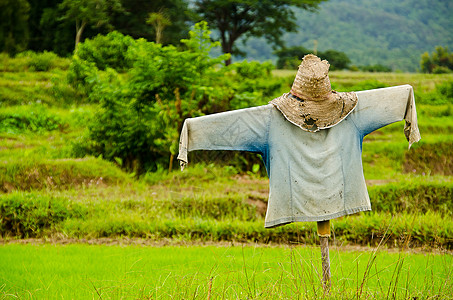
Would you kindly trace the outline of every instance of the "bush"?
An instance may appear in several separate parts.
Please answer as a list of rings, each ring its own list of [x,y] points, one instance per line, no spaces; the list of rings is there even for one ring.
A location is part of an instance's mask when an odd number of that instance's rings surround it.
[[[213,58],[209,55],[211,49],[221,44],[211,42],[206,22],[197,23],[188,40],[182,40],[185,50],[148,42],[142,39],[129,41],[127,51],[122,54],[131,67],[126,74],[122,74],[120,69],[108,68],[101,70],[94,61],[84,60],[78,53],[74,56],[68,78],[76,86],[85,89],[91,102],[100,104],[100,109],[89,129],[87,144],[77,149],[85,148],[90,154],[119,162],[126,169],[140,173],[146,170],[155,170],[169,162],[170,169],[178,149],[180,131],[186,118],[253,105],[263,104],[271,94],[280,89],[280,81],[270,84],[268,80],[271,76],[272,65],[268,63],[246,62],[219,68],[228,55]],[[93,51],[99,49],[87,48]],[[85,55],[90,58],[95,56]]]
[[[271,73],[274,67],[270,62],[261,63],[252,61],[253,62],[242,61],[244,62],[233,63],[227,68],[236,72],[234,73],[229,73],[229,78],[230,82],[224,84],[230,87],[232,96],[228,107],[224,107],[221,111],[228,110],[237,109],[266,104],[270,99],[281,95],[280,91],[285,78],[273,78]]]
[[[432,73],[435,74],[445,74],[452,73],[453,71],[453,70],[449,69],[448,67],[442,66],[437,66],[433,68]]]
[[[93,62],[85,61],[81,59],[76,55],[74,55],[71,61],[67,75],[67,81],[76,91],[82,95],[86,96],[90,94],[95,83],[96,78],[98,70]]]
[[[82,43],[79,44],[75,56],[86,62],[93,63],[96,68],[100,70],[105,70],[108,68],[112,68],[118,71],[125,71],[132,66],[132,62],[128,59],[127,54],[128,48],[136,42],[130,37],[115,31],[109,33],[106,35],[98,35],[92,39],[87,39]]]
[[[57,69],[66,70],[69,65],[69,60],[65,58],[58,57],[55,53],[51,52],[45,51],[41,53],[36,53],[32,51],[28,50],[17,54],[14,58],[5,53],[0,53],[0,71],[9,72],[19,72],[30,71],[45,72],[49,71],[53,69]]]
[[[10,235],[21,238],[39,237],[47,230],[56,230],[57,225],[64,220],[71,217],[78,218],[83,218],[88,210],[84,207],[71,203],[65,198],[50,197],[45,195],[22,193],[18,192],[5,196],[0,199],[0,215],[2,216],[0,224],[0,235],[5,236]]]
[[[37,105],[25,107],[12,107],[6,110],[0,111],[0,132],[17,133],[28,131],[37,132],[50,131],[64,128],[64,125],[60,118],[49,113],[43,106]]]
[[[348,56],[343,52],[338,51],[334,50],[329,50],[319,53],[319,57],[322,59],[326,59],[329,62],[331,71],[335,70],[339,70],[348,69],[349,65],[351,62]]]
[[[57,59],[58,57],[55,53],[51,52],[44,51],[43,53],[37,53],[34,55],[32,55],[30,60],[29,65],[31,71],[48,71],[54,67],[54,63]]]
[[[66,69],[67,67],[66,59],[58,57],[55,53],[51,52],[45,51],[41,53],[36,53],[32,51],[28,50],[29,51],[22,52],[16,55],[15,60],[21,61],[27,68],[20,68],[20,63],[16,64],[16,68],[10,71],[20,71],[25,70],[41,72],[42,71],[48,71],[55,68]]]
[[[402,183],[391,183],[379,186],[373,186],[369,188],[369,192],[372,203],[373,209],[377,211],[388,212],[393,213],[424,214],[430,211],[434,211],[447,216],[452,216],[453,206],[453,184],[429,182],[404,182]]]
[[[115,31],[104,36],[100,34],[91,40],[87,39],[78,45],[77,50],[71,61],[67,77],[68,82],[78,92],[86,96],[90,95],[94,87],[100,79],[100,71],[105,71],[112,69],[118,72],[124,72],[131,68],[134,61],[129,59],[128,51],[132,48],[137,46],[136,41],[130,37]]]
[[[377,65],[360,66],[359,69],[365,72],[392,72],[392,70],[391,68],[380,64],[375,64]]]
[[[312,53],[312,51],[302,46],[294,46],[287,48],[283,48],[274,52],[278,58],[276,66],[279,69],[297,69],[300,63],[302,58],[307,54]]]
[[[436,73],[434,74],[451,73],[453,70],[453,53],[451,53],[447,47],[437,46],[431,57],[427,52],[423,53],[421,57],[421,71],[425,73]]]
[[[277,69],[292,69],[296,70],[300,64],[303,57],[308,54],[313,53],[313,51],[306,48],[302,46],[292,46],[294,47],[283,48],[274,52],[278,56],[277,64]],[[338,70],[347,69],[351,61],[345,53],[330,49],[323,52],[318,51],[317,56],[328,61],[330,65],[330,70]]]
[[[262,78],[263,76],[267,76],[271,75],[271,71],[275,68],[274,67],[271,62],[260,63],[255,61],[250,62],[244,61],[241,63],[236,63],[231,66],[234,70],[235,69],[239,76],[246,78],[253,79]]]
[[[4,161],[0,162],[0,192],[10,192],[16,190],[28,190],[54,189],[59,190],[82,186],[95,186],[100,185],[126,183],[130,182],[130,177],[119,169],[114,164],[101,159],[91,157],[82,159],[60,159],[56,160],[44,159],[40,156],[35,157],[31,156],[18,161]]]

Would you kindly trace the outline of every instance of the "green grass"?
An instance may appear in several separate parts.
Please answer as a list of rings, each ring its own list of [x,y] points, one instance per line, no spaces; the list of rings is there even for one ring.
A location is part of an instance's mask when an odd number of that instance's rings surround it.
[[[64,69],[53,69],[47,72],[30,72],[17,69],[16,72],[4,72],[0,74],[0,88],[17,89],[19,100],[27,99],[25,90],[32,87],[41,90],[32,96],[40,98],[39,93],[45,93],[49,98],[45,102],[23,105],[11,101],[0,108],[0,192],[0,203],[9,203],[4,210],[9,211],[16,205],[21,205],[34,214],[21,216],[29,221],[30,226],[22,231],[15,231],[17,235],[42,237],[60,235],[73,238],[122,236],[147,237],[154,239],[172,238],[186,240],[248,240],[290,242],[302,236],[307,243],[316,243],[311,225],[289,226],[273,231],[264,230],[263,223],[268,193],[268,181],[263,172],[246,172],[237,166],[244,162],[224,162],[227,166],[191,165],[182,173],[177,171],[169,173],[163,170],[135,178],[119,169],[115,163],[107,162],[101,158],[83,157],[83,143],[87,127],[97,108],[94,104],[83,104],[83,99],[74,101],[75,91],[65,99]],[[402,122],[387,126],[365,138],[363,149],[364,173],[368,183],[374,213],[364,218],[354,216],[338,220],[337,228],[345,243],[376,244],[368,235],[351,234],[343,224],[354,222],[370,231],[391,216],[389,211],[407,227],[412,216],[416,217],[422,229],[409,231],[418,245],[425,243],[430,246],[451,247],[452,242],[447,238],[451,231],[452,189],[451,147],[453,123],[451,104],[425,105],[417,105],[422,140],[408,152]],[[437,85],[453,80],[451,74],[440,75],[390,73],[332,72],[331,81],[346,90],[359,86],[364,87],[409,83],[424,93],[434,92]],[[53,210],[45,208],[59,201],[64,204],[62,209],[67,211],[62,219],[52,219]],[[14,238],[15,233],[3,222],[2,233],[3,237]],[[444,220],[439,231],[431,226],[431,219]],[[73,204],[84,208],[82,214],[72,214]],[[407,229],[400,228],[391,233],[396,237]],[[41,224],[41,219],[51,218],[48,223]],[[286,76],[283,71],[275,71],[278,76]],[[40,199],[34,202],[29,199]]]
[[[268,193],[268,179],[259,172],[246,172],[229,160],[224,166],[209,164],[191,164],[184,172],[159,170],[138,178],[124,172],[114,163],[98,158],[81,156],[86,129],[96,110],[96,105],[80,104],[86,101],[64,82],[66,61],[61,62],[62,67],[45,72],[30,72],[24,59],[0,74],[0,240],[7,244],[0,245],[0,299],[96,298],[155,299],[206,299],[212,282],[212,299],[317,299],[321,297],[319,248],[300,247],[319,243],[315,223],[300,223],[269,229],[263,227]],[[419,124],[423,140],[408,151],[401,122],[383,128],[365,138],[363,148],[363,163],[373,210],[332,220],[332,299],[392,299],[425,298],[453,299],[453,263],[451,254],[431,254],[453,248],[453,179],[450,150],[453,139],[452,100],[438,100],[438,86],[453,80],[452,74],[440,75],[389,73],[331,72],[331,82],[341,91],[409,83],[415,87]],[[79,245],[20,245],[24,237],[64,243],[123,241],[121,246]],[[354,252],[344,250],[357,245],[377,247],[381,243],[381,250],[422,248],[425,252],[418,254],[408,252],[380,251],[375,255],[371,250]],[[204,243],[224,244],[253,243],[266,244],[271,247],[229,247],[199,246]],[[295,72],[274,71],[285,84],[281,92],[288,92]],[[146,244],[193,245],[189,247],[144,247],[129,245],[142,242]],[[0,55],[0,62],[9,58]]]
[[[365,81],[374,81],[381,82],[389,86],[408,84],[412,85],[416,91],[420,91],[429,92],[435,90],[436,86],[443,83],[449,82],[453,80],[453,74],[433,74],[411,73],[376,73],[362,72],[340,71],[329,71],[329,78],[331,83],[340,87],[345,88],[351,87],[357,85],[357,83]],[[297,70],[274,70],[273,74],[278,77],[290,77],[294,78]]]
[[[206,299],[210,291],[212,299],[316,299],[322,297],[322,288],[320,282],[320,255],[318,247],[261,247],[245,246],[241,247],[185,246],[150,247],[144,246],[58,245],[51,244],[39,245],[27,245],[10,244],[0,246],[0,291],[5,299],[43,299],[86,299],[90,298],[111,299]],[[385,298],[402,299],[421,297],[425,298],[452,299],[453,291],[453,256],[445,254],[374,251],[346,251],[341,247],[332,247],[331,251],[332,293],[328,299],[381,299]]]
[[[56,69],[44,72],[30,72],[26,71],[18,72],[0,72],[0,102],[1,106],[40,104],[61,107],[65,107],[69,106],[73,103],[77,103],[83,100],[78,92],[66,83],[66,71]]]
[[[309,244],[317,244],[316,223],[301,223],[270,229],[263,228],[268,189],[268,180],[256,176],[228,175],[229,169],[207,166],[195,166],[184,172],[174,172],[162,177],[160,181],[150,185],[155,179],[150,176],[139,181],[126,177],[122,180],[114,175],[99,177],[85,177],[79,184],[75,181],[68,186],[48,186],[40,190],[22,191],[11,191],[0,199],[0,211],[4,218],[0,226],[0,232],[3,237],[9,239],[32,237],[44,238],[57,236],[80,239],[87,238],[120,237],[145,238],[156,241],[167,239],[190,241],[256,241],[262,243],[292,243],[297,241]],[[390,225],[387,245],[400,247],[400,236],[411,236],[411,246],[431,248],[443,247],[449,249],[453,247],[453,234],[452,203],[453,185],[445,176],[429,177],[410,174],[407,179],[370,185],[369,191],[374,212],[357,214],[332,221],[337,239],[349,244],[378,245],[380,236]],[[103,166],[101,160],[86,161],[85,167],[97,163]],[[76,180],[77,176],[67,176]],[[79,170],[73,166],[74,172]]]

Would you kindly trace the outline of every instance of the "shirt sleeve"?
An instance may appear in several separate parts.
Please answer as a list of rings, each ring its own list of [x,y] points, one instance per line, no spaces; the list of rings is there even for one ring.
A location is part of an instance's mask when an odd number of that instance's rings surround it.
[[[417,118],[414,95],[412,86],[408,85],[403,85],[392,87],[356,92],[358,99],[358,105],[353,115],[354,121],[360,131],[366,135],[384,126],[405,119],[404,133],[409,143],[409,149],[413,143],[417,142],[421,139],[418,127]]]
[[[264,153],[267,144],[268,128],[271,105],[255,107],[220,113],[194,118],[190,118],[185,120],[180,136],[179,151],[178,159],[181,165],[181,170],[188,162],[188,152],[195,150],[237,150]]]

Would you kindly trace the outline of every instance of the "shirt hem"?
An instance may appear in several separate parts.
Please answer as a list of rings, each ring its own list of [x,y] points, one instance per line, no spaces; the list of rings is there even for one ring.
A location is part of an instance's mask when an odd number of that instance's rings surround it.
[[[269,221],[265,222],[265,228],[271,228],[276,227],[295,222],[313,222],[324,221],[333,219],[347,215],[365,211],[371,211],[371,206],[363,206],[338,212],[333,214],[320,216],[309,216],[295,217],[293,216],[281,218],[273,221]]]

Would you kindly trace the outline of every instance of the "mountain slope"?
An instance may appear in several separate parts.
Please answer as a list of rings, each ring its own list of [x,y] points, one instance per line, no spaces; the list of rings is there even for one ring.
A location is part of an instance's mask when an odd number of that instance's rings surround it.
[[[297,46],[302,45],[307,48],[314,49],[316,40],[318,51],[333,49],[344,52],[349,56],[353,64],[360,65],[382,64],[393,68],[393,70],[412,71],[419,69],[420,55],[427,51],[431,53],[436,46],[446,46],[453,51],[453,1],[405,0],[400,1],[386,0],[331,0],[322,4],[319,11],[315,13],[297,10],[295,14],[299,24],[298,32],[285,34],[284,39],[287,46]],[[247,58],[260,60],[273,59],[271,46],[263,39],[252,39],[246,45]]]

